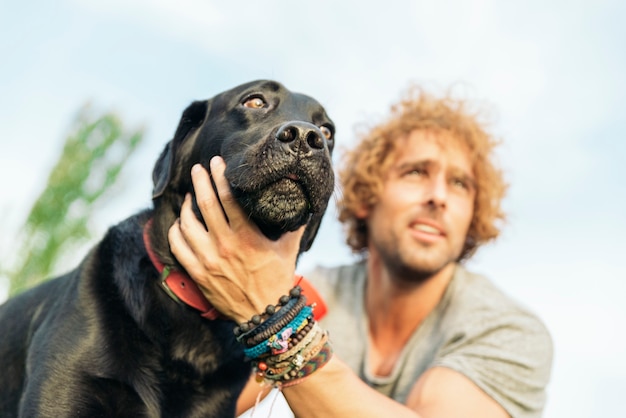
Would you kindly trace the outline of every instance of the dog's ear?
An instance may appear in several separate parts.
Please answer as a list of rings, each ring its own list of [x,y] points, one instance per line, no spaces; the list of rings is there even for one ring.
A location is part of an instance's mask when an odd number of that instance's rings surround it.
[[[210,108],[210,101],[195,101],[186,108],[183,113],[173,139],[167,144],[155,164],[152,175],[154,188],[152,198],[155,199],[162,195],[165,189],[172,179],[175,173],[173,172],[180,147],[185,141],[198,127],[202,125]]]

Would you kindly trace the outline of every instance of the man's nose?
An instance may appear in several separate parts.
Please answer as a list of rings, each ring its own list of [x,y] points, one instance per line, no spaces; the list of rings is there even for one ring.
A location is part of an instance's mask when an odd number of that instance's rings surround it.
[[[445,176],[436,176],[431,179],[428,186],[427,195],[427,203],[432,206],[439,207],[445,207],[447,203],[448,191],[448,185]]]

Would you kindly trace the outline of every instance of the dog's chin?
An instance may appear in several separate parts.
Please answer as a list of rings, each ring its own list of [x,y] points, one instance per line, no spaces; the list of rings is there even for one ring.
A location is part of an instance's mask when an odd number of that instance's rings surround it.
[[[311,204],[307,193],[303,185],[294,180],[283,178],[254,193],[232,190],[235,197],[263,233],[272,240],[276,240],[285,233],[297,230],[308,222],[311,212]]]

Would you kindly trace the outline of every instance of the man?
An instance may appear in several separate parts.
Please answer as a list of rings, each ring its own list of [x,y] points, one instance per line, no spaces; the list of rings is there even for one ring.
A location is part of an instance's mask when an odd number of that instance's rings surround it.
[[[320,324],[329,331],[335,356],[301,383],[283,389],[284,396],[297,417],[533,417],[542,415],[552,359],[551,338],[540,320],[496,289],[486,278],[469,273],[461,264],[481,245],[499,236],[498,222],[503,219],[500,203],[506,189],[501,174],[492,161],[495,142],[463,102],[447,98],[438,99],[413,88],[401,102],[392,107],[391,118],[367,132],[355,149],[348,153],[341,175],[343,195],[339,203],[340,219],[347,226],[349,246],[364,259],[352,265],[333,268],[319,268],[307,276],[325,298],[329,312]],[[223,176],[223,161],[212,161],[211,169],[230,224],[225,221],[206,171],[196,166],[192,174],[197,195],[209,232],[194,218],[188,199],[183,207],[180,221],[169,231],[173,252],[221,313],[241,323],[273,302],[291,286],[300,230],[274,242],[265,239],[234,204]],[[259,392],[252,382],[244,393]],[[243,394],[240,404],[242,408],[251,401]]]

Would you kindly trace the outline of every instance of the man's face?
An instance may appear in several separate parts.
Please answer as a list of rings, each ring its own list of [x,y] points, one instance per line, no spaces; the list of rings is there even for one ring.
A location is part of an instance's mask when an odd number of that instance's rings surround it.
[[[428,277],[458,259],[463,248],[473,214],[475,185],[469,151],[457,140],[448,134],[416,130],[398,142],[395,155],[383,183],[383,188],[378,203],[364,213],[368,227],[369,251],[371,255],[378,254],[384,264],[402,278],[412,280]]]

